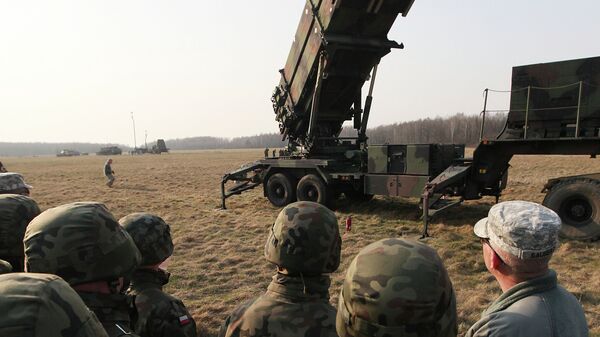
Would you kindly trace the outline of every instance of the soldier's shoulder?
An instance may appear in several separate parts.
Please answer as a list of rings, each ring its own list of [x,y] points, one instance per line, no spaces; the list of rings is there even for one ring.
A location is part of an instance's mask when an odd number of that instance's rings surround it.
[[[182,301],[177,298],[158,289],[148,289],[135,294],[135,305],[139,313],[140,312],[147,312],[162,317],[180,317],[189,313]]]

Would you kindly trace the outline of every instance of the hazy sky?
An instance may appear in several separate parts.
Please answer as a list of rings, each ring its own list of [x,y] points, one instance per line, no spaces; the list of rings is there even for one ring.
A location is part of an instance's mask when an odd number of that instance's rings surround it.
[[[135,114],[138,145],[143,142],[146,129],[149,140],[202,136],[233,137],[278,131],[269,97],[279,78],[278,69],[283,67],[304,4],[304,0],[168,0],[0,0],[0,141],[67,141],[133,143],[130,111]],[[557,0],[416,0],[408,16],[398,20],[389,37],[406,45],[404,51],[396,50],[382,60],[375,90],[370,126],[463,112],[476,113],[481,110],[483,88],[509,89],[512,66],[600,55],[599,31],[600,0]],[[507,97],[499,96],[490,108],[506,109]]]

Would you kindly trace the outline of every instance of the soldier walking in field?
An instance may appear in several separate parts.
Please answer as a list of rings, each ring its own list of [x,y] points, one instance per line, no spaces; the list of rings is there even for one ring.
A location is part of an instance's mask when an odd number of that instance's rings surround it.
[[[140,251],[142,258],[141,266],[132,274],[128,295],[131,296],[135,311],[133,316],[132,325],[137,333],[143,337],[196,337],[196,325],[194,319],[180,300],[164,292],[162,287],[168,283],[170,274],[159,267],[173,252],[174,248],[170,232],[170,226],[160,217],[146,213],[134,213],[120,219],[119,222],[130,235]]]
[[[30,272],[54,274],[61,277],[70,284],[80,296],[85,304],[95,313],[110,337],[129,336],[139,336],[132,331],[130,324],[129,299],[124,293],[125,281],[138,266],[141,260],[140,254],[129,234],[122,228],[103,204],[88,202],[79,202],[64,205],[44,211],[29,224],[24,238],[26,271]]]
[[[27,273],[15,273],[0,276],[0,322],[0,336],[41,337],[109,337],[93,312],[89,310],[74,290],[64,281],[56,275]]]
[[[108,180],[106,184],[109,188],[112,187],[113,184],[115,179],[114,174],[115,173],[111,166],[113,161],[112,160],[110,157],[105,163],[104,166],[104,174]]]
[[[41,213],[40,209],[35,201],[27,196],[14,194],[0,194],[0,258],[10,263],[14,272],[24,272],[24,255],[23,240],[26,229],[31,220]]]
[[[424,244],[411,240],[391,238],[378,241],[362,249],[349,266],[339,297],[336,326],[339,337],[401,336],[408,337],[457,337],[457,324],[456,301],[453,287],[443,263],[435,250]]]
[[[561,219],[555,212],[539,204],[523,201],[509,201],[492,206],[487,217],[481,220],[474,227],[475,234],[482,241],[483,258],[488,271],[493,275],[501,287],[503,294],[484,311],[479,321],[470,328],[465,336],[472,337],[492,336],[538,337],[552,336],[557,337],[587,337],[589,333],[583,309],[575,297],[558,284],[556,272],[548,268],[548,264],[558,244],[558,235],[561,225]]]
[[[337,270],[340,260],[341,240],[336,216],[332,211],[321,205],[313,202],[296,202],[285,207],[280,213],[272,227],[265,246],[265,258],[277,266],[277,272],[268,288],[266,293],[239,306],[226,320],[219,333],[219,337],[246,337],[271,336],[304,337],[308,336],[323,337],[336,337],[335,324],[335,310],[329,303],[329,294],[330,278],[328,274]]]
[[[267,146],[264,151],[264,157],[267,158],[268,158],[269,154],[269,149]]]

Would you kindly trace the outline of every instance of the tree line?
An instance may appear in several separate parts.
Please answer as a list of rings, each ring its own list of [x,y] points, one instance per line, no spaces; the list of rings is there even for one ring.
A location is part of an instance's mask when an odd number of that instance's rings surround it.
[[[370,144],[399,143],[451,143],[464,144],[471,146],[478,144],[480,135],[481,116],[460,113],[447,117],[429,118],[380,126],[367,130]],[[166,140],[167,147],[172,150],[230,149],[251,148],[284,148],[286,144],[279,133],[267,133],[258,135],[232,138],[218,137],[196,137]],[[0,156],[20,156],[53,155],[64,149],[70,149],[82,152],[94,153],[107,144],[73,143],[0,143]],[[506,122],[506,115],[498,113],[486,115],[484,138],[493,139],[501,132]],[[341,136],[356,136],[356,130],[347,128],[342,131]],[[131,150],[128,146],[118,145],[125,151]]]

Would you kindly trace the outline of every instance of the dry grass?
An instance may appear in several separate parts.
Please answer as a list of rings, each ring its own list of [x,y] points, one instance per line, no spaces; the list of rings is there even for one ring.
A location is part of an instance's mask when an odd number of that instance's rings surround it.
[[[92,200],[104,202],[118,218],[132,212],[146,211],[158,214],[171,224],[176,244],[176,251],[170,262],[169,268],[173,275],[168,290],[183,299],[197,321],[204,335],[214,336],[226,315],[239,303],[262,292],[266,287],[274,270],[261,256],[268,229],[279,211],[270,205],[259,189],[229,200],[229,210],[219,210],[219,184],[222,174],[262,155],[262,150],[235,151],[206,151],[155,156],[118,156],[113,159],[117,180],[114,189],[105,188],[102,168],[105,158],[96,156],[67,158],[40,157],[36,158],[6,158],[2,160],[9,169],[23,173],[30,184],[34,185],[33,196],[43,209],[74,201]],[[427,242],[437,249],[444,260],[457,291],[461,334],[477,319],[481,312],[501,291],[486,271],[481,258],[480,246],[472,234],[472,224],[487,213],[492,199],[466,203],[436,221],[431,230],[433,237]],[[357,206],[339,204],[337,212],[341,223],[350,214],[353,218],[353,231],[344,235],[342,266],[333,276],[331,299],[335,303],[344,272],[352,257],[364,246],[383,237],[396,236],[416,237],[421,229],[416,205],[406,200],[376,198],[370,203]],[[593,335],[600,337],[600,243],[564,242],[552,262],[562,284],[577,296],[583,304]],[[514,158],[508,188],[503,199],[523,199],[541,202],[544,196],[539,192],[546,179],[557,176],[600,171],[600,161],[583,158],[533,156]]]

